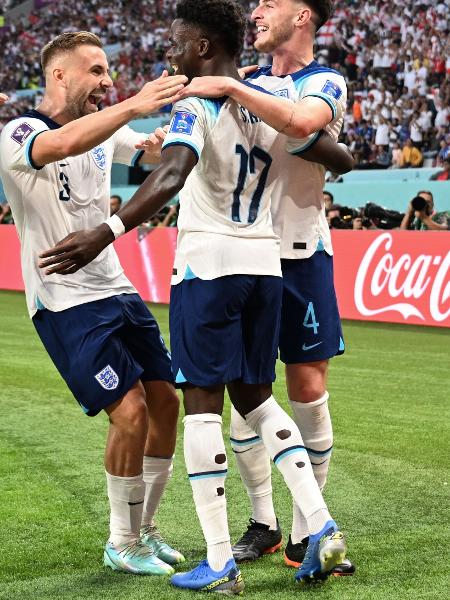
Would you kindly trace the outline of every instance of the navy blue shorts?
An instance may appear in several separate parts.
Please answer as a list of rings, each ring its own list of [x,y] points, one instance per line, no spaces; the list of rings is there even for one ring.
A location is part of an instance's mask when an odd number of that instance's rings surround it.
[[[280,359],[286,364],[308,363],[328,359],[336,355],[343,354],[345,349],[333,278],[333,258],[324,251],[318,251],[308,259],[281,259],[283,278],[283,293],[280,334]]]
[[[247,384],[267,384],[275,381],[275,366],[277,354],[282,290],[282,279],[275,276],[231,275],[211,280],[191,279],[185,280],[171,288],[170,311],[170,324],[172,367],[177,384],[189,383],[199,387],[207,387],[239,380]]]
[[[144,381],[159,380],[173,382],[169,353],[161,336],[158,324],[138,294],[123,294],[113,297],[79,305],[59,312],[53,312],[46,309],[38,311],[33,318],[34,325],[51,359],[86,414],[92,417],[119,399],[139,380]]]

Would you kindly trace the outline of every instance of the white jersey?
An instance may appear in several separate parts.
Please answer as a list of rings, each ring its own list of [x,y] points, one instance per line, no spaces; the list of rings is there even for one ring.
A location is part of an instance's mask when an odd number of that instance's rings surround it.
[[[318,138],[319,134],[315,133],[305,139],[288,139],[284,156],[276,164],[279,180],[272,196],[272,212],[274,229],[281,239],[281,258],[295,259],[311,257],[318,247],[322,247],[332,255],[332,245],[323,202],[323,189],[325,177],[325,168],[317,163],[309,162],[301,158],[301,154],[310,148]],[[337,72],[314,62],[295,73],[284,76],[273,76],[270,66],[261,68],[245,81],[250,84],[258,86],[264,90],[297,102],[307,97],[318,97],[328,104],[332,111],[333,119],[325,129],[336,141],[341,130],[346,109],[347,90],[344,78]]]
[[[7,199],[10,204],[21,243],[21,259],[28,309],[31,317],[40,308],[44,307],[52,311],[61,311],[74,306],[124,293],[137,293],[124,274],[113,246],[107,247],[94,261],[73,275],[47,275],[38,267],[39,253],[53,246],[71,232],[94,227],[104,222],[110,215],[110,180],[112,163],[117,162],[130,165],[140,157],[134,146],[143,137],[126,126],[118,130],[111,138],[87,153],[63,159],[40,168],[33,164],[31,156],[32,145],[38,134],[51,129],[56,129],[60,125],[38,112],[33,110],[5,125],[0,137],[0,171]]]
[[[279,241],[273,230],[270,208],[271,195],[277,173],[272,165],[272,152],[276,144],[278,134],[231,99],[215,100],[203,100],[191,98],[177,103],[173,109],[170,128],[162,148],[179,145],[187,146],[196,154],[198,162],[188,177],[180,195],[179,229],[172,284],[177,284],[185,278],[194,276],[207,280],[234,274],[269,275],[281,276]]]

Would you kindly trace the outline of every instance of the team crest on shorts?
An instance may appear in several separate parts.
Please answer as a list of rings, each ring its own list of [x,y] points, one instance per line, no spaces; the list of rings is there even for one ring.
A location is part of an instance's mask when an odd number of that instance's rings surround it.
[[[109,390],[113,390],[117,388],[119,383],[119,378],[117,374],[109,364],[104,368],[99,373],[95,375],[95,378],[104,389]]]
[[[106,166],[106,155],[103,147],[101,146],[96,146],[91,152],[91,154],[95,163],[100,169],[104,170]]]

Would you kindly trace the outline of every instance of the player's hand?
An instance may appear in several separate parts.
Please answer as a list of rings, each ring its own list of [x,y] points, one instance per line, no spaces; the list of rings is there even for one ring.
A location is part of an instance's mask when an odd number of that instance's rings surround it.
[[[0,106],[7,102],[9,98],[8,97],[6,94],[0,93]]]
[[[93,229],[85,230],[72,233],[58,243],[52,248],[45,251],[40,254],[39,268],[44,269],[47,276],[56,273],[63,275],[73,274],[96,258],[105,247],[114,240],[114,236],[108,225],[103,224]]]
[[[182,75],[174,76],[169,76],[165,70],[162,75],[156,80],[145,84],[138,94],[129,99],[137,113],[137,116],[144,116],[156,111],[165,106],[174,102],[178,94],[184,87],[188,80],[186,76]]]
[[[248,75],[255,72],[259,69],[259,65],[250,65],[248,66],[242,67],[238,69],[239,76],[243,79]]]
[[[152,133],[147,138],[134,146],[138,150],[144,151],[145,155],[143,158],[142,162],[155,164],[160,162],[162,144],[168,132],[169,126],[162,127],[164,128],[159,127]]]
[[[189,84],[181,90],[177,96],[176,101],[188,97],[215,98],[220,98],[224,96],[229,95],[230,85],[234,80],[232,78],[223,76],[203,76],[203,77],[194,77]]]

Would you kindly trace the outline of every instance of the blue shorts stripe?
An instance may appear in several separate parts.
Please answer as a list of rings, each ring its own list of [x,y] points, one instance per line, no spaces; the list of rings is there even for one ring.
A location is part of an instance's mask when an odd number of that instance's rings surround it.
[[[273,460],[274,464],[276,465],[284,458],[292,454],[306,451],[306,447],[299,445],[295,445],[297,446],[292,446],[285,449],[280,452],[276,455],[275,456]]]
[[[248,438],[241,440],[240,440],[230,437],[230,441],[231,443],[239,446],[243,446],[248,445],[254,443],[260,442],[262,441],[260,437],[258,436],[253,436],[255,437]]]
[[[227,469],[224,470],[214,471],[199,473],[188,474],[189,480],[195,480],[208,478],[212,478],[226,476],[227,474]]]

